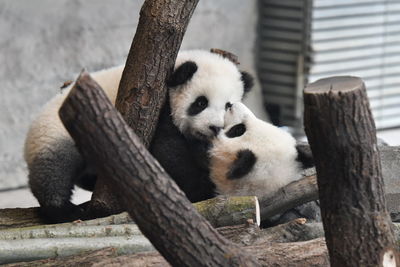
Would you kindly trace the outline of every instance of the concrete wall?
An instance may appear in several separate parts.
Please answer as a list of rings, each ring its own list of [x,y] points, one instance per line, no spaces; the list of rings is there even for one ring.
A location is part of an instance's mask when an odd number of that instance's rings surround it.
[[[0,116],[0,190],[26,185],[26,170],[22,155],[24,138],[30,122],[43,104],[54,95],[58,93],[64,81],[75,79],[80,70],[84,67],[92,71],[124,63],[136,28],[142,0],[18,0],[2,0],[0,4],[0,91],[1,95]],[[208,49],[212,47],[221,48],[233,52],[239,56],[242,68],[254,72],[253,51],[254,47],[256,20],[256,1],[230,0],[201,0],[191,21],[182,45],[183,49],[200,48]],[[256,93],[249,97],[250,105],[258,115],[262,115],[261,100]]]

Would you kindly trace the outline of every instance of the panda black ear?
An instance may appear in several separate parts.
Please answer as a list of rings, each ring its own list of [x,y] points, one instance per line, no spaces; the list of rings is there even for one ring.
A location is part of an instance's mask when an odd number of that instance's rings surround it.
[[[244,87],[244,92],[245,94],[249,92],[252,88],[254,84],[254,79],[252,75],[247,72],[243,71],[241,71],[241,80],[243,81]]]
[[[297,142],[296,145],[296,149],[298,154],[296,160],[297,161],[300,163],[301,163],[303,169],[309,168],[315,166],[313,157],[312,152],[308,143],[304,142]]]
[[[230,167],[230,169],[227,174],[227,178],[232,180],[235,179],[239,179],[248,174],[252,169],[255,164],[257,159],[255,155],[252,151],[248,149],[244,149],[237,152],[237,157]]]
[[[192,78],[194,73],[196,72],[198,67],[197,66],[195,62],[191,61],[187,61],[178,67],[172,74],[167,81],[167,85],[170,87],[173,87],[184,84]]]

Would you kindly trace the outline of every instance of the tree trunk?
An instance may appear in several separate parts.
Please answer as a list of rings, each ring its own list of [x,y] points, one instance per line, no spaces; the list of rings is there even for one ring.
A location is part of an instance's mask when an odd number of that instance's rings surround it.
[[[251,220],[259,226],[260,224],[260,215],[259,204],[256,196],[219,196],[214,198],[207,200],[195,203],[194,205],[198,211],[213,227],[217,227],[235,225],[242,224],[249,220]]]
[[[187,26],[197,4],[199,0],[146,0],[141,8],[139,22],[132,43],[121,79],[115,105],[126,121],[147,148],[150,144],[158,119],[161,108],[165,101],[167,91],[166,80],[172,70]],[[88,210],[90,217],[101,217],[120,212],[124,210],[116,196],[115,191],[109,183],[109,178],[99,172],[97,181]]]
[[[143,234],[148,238],[157,249],[172,265],[183,266],[207,266],[211,265],[234,266],[258,266],[257,261],[243,252],[235,245],[219,235],[216,231],[195,209],[183,193],[142,144],[138,138],[115,109],[99,86],[91,79],[89,75],[84,73],[78,79],[74,87],[60,109],[60,118],[75,141],[85,159],[98,168],[99,172],[111,178],[111,182],[117,186],[130,215],[138,225]]]
[[[158,119],[161,108],[166,98],[167,89],[166,86],[166,79],[172,71],[183,37],[190,19],[199,0],[186,0],[182,1],[172,0],[146,0],[144,3],[140,12],[140,17],[136,33],[131,46],[119,87],[116,103],[116,108],[120,112],[127,123],[147,148],[150,144]]]
[[[391,227],[389,215],[385,207],[385,199],[380,159],[377,144],[375,127],[369,106],[364,85],[361,79],[354,77],[335,77],[320,80],[307,86],[304,92],[305,112],[305,130],[313,153],[316,166],[322,216],[328,248],[332,266],[382,266],[384,257],[394,261],[395,245],[395,240]]]

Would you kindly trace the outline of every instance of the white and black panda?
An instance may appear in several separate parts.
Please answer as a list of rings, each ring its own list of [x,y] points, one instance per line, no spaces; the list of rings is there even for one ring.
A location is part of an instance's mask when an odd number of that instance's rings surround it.
[[[253,195],[260,197],[274,192],[293,181],[299,179],[301,166],[298,157],[295,140],[290,134],[275,126],[259,119],[242,103],[234,103],[228,110],[225,115],[225,128],[213,140],[209,151],[210,161],[210,176],[212,181],[216,186],[217,193],[227,195]]]
[[[161,112],[159,123],[150,147],[150,151],[182,189],[192,202],[203,200],[214,196],[214,186],[209,179],[209,172],[207,160],[207,151],[210,138],[216,135],[223,128],[225,111],[231,103],[241,101],[243,97],[252,87],[252,77],[248,73],[239,71],[236,64],[218,54],[214,54],[207,51],[196,50],[179,52],[174,70],[167,83],[169,90],[169,99]],[[74,142],[65,129],[58,116],[58,110],[70,89],[72,85],[48,103],[33,122],[28,133],[25,144],[25,159],[27,163],[29,172],[29,185],[34,195],[38,200],[41,206],[41,211],[47,220],[54,222],[73,220],[83,216],[82,209],[70,202],[73,186],[77,184],[86,189],[92,189],[94,184],[96,175],[92,168],[86,165],[75,146]],[[104,90],[110,99],[114,103],[123,68],[120,66],[91,74],[93,78]]]

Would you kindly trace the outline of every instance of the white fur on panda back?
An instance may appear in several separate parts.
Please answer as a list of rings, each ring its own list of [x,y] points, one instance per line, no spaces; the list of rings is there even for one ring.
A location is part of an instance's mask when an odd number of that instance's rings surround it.
[[[228,138],[225,134],[221,133],[213,143],[213,146],[210,152],[211,160],[211,177],[217,188],[218,193],[228,195],[255,195],[259,197],[276,191],[291,182],[300,178],[299,171],[299,165],[296,160],[297,155],[297,151],[295,147],[296,141],[290,134],[273,125],[258,119],[242,103],[235,103],[232,110],[226,114],[225,120],[230,127],[241,122],[245,123],[247,130],[245,134],[241,136],[233,138]],[[248,149],[254,153],[257,158],[256,163],[251,172],[242,178],[230,180],[225,177],[229,167],[235,159],[238,151]]]
[[[73,86],[75,84],[72,84],[57,95],[46,104],[32,123],[29,130],[25,141],[24,156],[27,163],[31,164],[35,156],[39,153],[51,152],[59,142],[59,140],[67,139],[71,139],[71,138],[65,128],[58,116],[58,111],[64,100]],[[115,103],[116,95],[124,66],[118,66],[91,74],[92,77],[103,89],[112,102]]]

